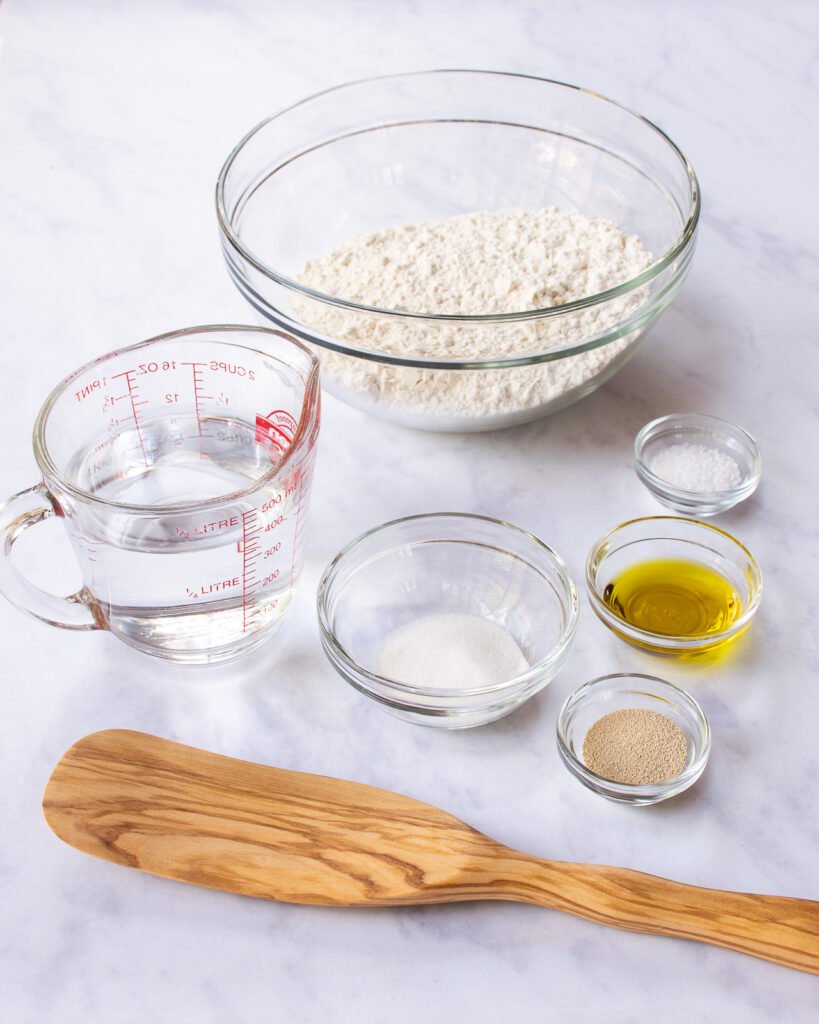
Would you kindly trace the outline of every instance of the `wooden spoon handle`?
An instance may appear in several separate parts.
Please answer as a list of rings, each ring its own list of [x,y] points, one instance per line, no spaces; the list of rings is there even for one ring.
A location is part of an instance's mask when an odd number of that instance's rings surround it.
[[[510,853],[509,857],[486,864],[497,880],[489,886],[485,896],[503,898],[550,907],[621,929],[680,937],[720,946],[803,971],[819,974],[819,902],[803,899],[716,890],[685,884],[623,868],[541,860]]]

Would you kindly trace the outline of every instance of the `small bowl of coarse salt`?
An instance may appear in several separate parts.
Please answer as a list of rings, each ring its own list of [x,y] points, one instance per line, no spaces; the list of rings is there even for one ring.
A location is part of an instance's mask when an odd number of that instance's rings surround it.
[[[660,503],[675,512],[696,517],[710,517],[726,511],[750,496],[757,488],[762,473],[762,456],[756,440],[743,428],[714,416],[698,414],[672,414],[650,421],[637,434],[634,447],[634,463],[637,476]]]

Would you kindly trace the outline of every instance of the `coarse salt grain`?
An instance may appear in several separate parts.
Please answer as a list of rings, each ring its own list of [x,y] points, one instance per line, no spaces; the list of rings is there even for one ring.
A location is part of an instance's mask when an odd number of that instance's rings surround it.
[[[654,474],[673,486],[686,491],[717,492],[733,489],[741,484],[742,476],[739,465],[730,455],[718,449],[700,444],[684,442],[665,449],[657,454],[652,460],[649,467]]]

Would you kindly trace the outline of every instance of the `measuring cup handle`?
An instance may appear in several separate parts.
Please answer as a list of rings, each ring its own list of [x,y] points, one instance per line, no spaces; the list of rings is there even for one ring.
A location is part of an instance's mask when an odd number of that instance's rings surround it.
[[[0,508],[0,536],[3,546],[0,562],[0,592],[16,607],[52,625],[73,630],[87,630],[105,628],[92,609],[83,590],[65,597],[50,594],[28,581],[11,562],[11,551],[15,542],[24,530],[50,517],[58,514],[54,502],[45,485],[41,483],[11,497]]]

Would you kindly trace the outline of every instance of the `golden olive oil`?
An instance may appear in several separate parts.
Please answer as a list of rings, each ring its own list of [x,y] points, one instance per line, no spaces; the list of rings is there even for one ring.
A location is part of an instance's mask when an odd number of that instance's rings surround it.
[[[701,636],[705,641],[712,634],[722,632],[741,616],[741,604],[739,596],[729,581],[716,571],[703,564],[679,559],[658,559],[631,565],[605,587],[604,600],[618,618],[638,629],[662,636],[694,639]]]

